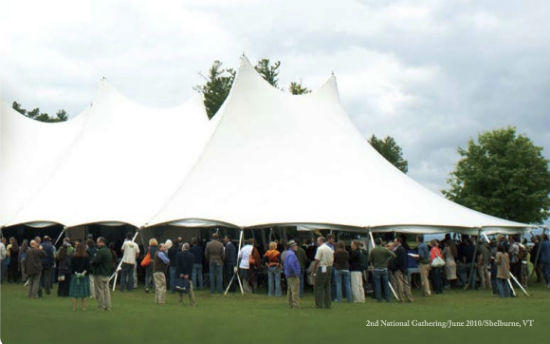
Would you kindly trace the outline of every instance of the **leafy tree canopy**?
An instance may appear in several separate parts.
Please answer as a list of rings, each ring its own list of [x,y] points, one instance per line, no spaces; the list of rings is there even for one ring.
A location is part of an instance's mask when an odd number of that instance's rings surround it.
[[[470,208],[492,215],[511,220],[527,223],[541,223],[548,217],[549,213],[550,200],[548,196],[550,192],[550,173],[548,169],[548,160],[542,156],[542,147],[535,146],[529,138],[517,133],[514,127],[507,128],[481,133],[478,137],[478,142],[470,140],[466,149],[459,148],[458,152],[461,157],[447,182],[450,188],[442,191],[447,198]]]
[[[30,111],[25,110],[27,109],[22,108],[20,104],[15,101],[12,104],[12,108],[16,111],[22,114],[27,117],[40,121],[45,122],[57,122],[66,121],[68,118],[66,111],[62,109],[57,112],[55,117],[51,117],[46,113],[41,113],[39,108],[36,108]]]
[[[408,161],[404,159],[402,149],[391,136],[387,136],[387,137],[383,139],[379,139],[373,134],[369,140],[368,140],[371,145],[387,160],[404,173],[408,173]]]

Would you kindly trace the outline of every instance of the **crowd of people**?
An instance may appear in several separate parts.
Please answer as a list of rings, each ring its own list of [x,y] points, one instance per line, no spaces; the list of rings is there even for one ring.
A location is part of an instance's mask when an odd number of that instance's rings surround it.
[[[336,242],[334,235],[321,236],[309,243],[271,241],[265,251],[252,239],[246,240],[240,251],[228,234],[221,239],[216,231],[206,244],[194,237],[188,244],[180,237],[160,243],[152,237],[145,248],[139,246],[130,232],[120,247],[100,237],[83,242],[65,237],[58,250],[47,235],[19,243],[12,236],[7,243],[4,237],[0,243],[1,282],[25,283],[30,299],[50,295],[54,281],[58,283],[57,296],[72,298],[73,309],[77,311],[78,299],[85,310],[88,297],[96,298],[100,310],[111,310],[110,283],[115,272],[120,275],[119,292],[130,292],[137,287],[138,279],[143,281],[146,293],[154,290],[156,304],[165,304],[167,291],[179,294],[179,301],[183,303],[184,294],[188,295],[190,305],[196,305],[195,290],[205,288],[207,284],[211,293],[235,292],[240,284],[245,293],[256,293],[264,285],[268,296],[281,297],[285,290],[290,308],[299,308],[305,288],[313,287],[316,308],[330,308],[333,302],[350,302],[363,303],[370,292],[378,302],[390,302],[393,294],[399,302],[413,302],[411,270],[418,271],[423,296],[443,293],[445,289],[466,287],[492,289],[493,294],[503,297],[513,296],[510,279],[511,274],[526,288],[530,275],[528,260],[532,263],[537,282],[543,281],[550,289],[550,242],[546,234],[533,236],[531,245],[515,236],[499,236],[489,242],[479,240],[466,236],[456,239],[447,234],[442,241],[435,240],[425,243],[422,235],[416,236],[416,245],[409,244],[404,235],[386,241],[379,237],[368,249],[363,241]]]

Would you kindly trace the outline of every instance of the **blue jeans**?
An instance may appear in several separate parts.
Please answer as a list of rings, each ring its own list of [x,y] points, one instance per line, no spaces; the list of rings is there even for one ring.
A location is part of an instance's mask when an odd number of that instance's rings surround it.
[[[280,281],[281,277],[281,271],[280,267],[276,266],[272,266],[274,267],[269,267],[267,268],[268,280],[268,296],[275,296],[280,297],[281,295],[281,285]]]
[[[218,265],[217,263],[210,263],[209,266],[210,291],[212,293],[216,292],[221,293],[222,293],[222,285],[223,273],[222,264]]]
[[[301,271],[299,278],[300,282],[300,286],[299,293],[300,298],[303,298],[304,294],[304,289],[305,275],[305,271]]]
[[[344,270],[334,269],[335,273],[336,296],[337,302],[342,302],[343,295],[342,294],[342,282],[344,285],[345,292],[348,303],[352,303],[351,286],[351,275],[349,270]]]
[[[176,271],[176,266],[170,266],[169,269],[169,274],[170,282],[169,280],[170,291],[173,293],[175,293],[175,289]]]
[[[509,297],[511,296],[509,287],[508,282],[506,279],[503,279],[497,278],[497,284],[498,292],[500,297]]]
[[[203,269],[202,264],[193,264],[192,272],[191,277],[195,289],[202,289],[203,287]],[[210,273],[210,277],[212,281],[212,276]]]
[[[384,294],[386,302],[390,302],[390,293],[388,277],[388,269],[374,269],[374,281],[375,296],[378,301],[382,301],[381,292],[382,286],[384,290]]]
[[[134,264],[132,264],[122,263],[121,267],[121,271],[120,290],[123,291],[126,289],[130,292],[133,288],[134,284]]]
[[[549,285],[550,283],[550,263],[541,263],[542,270],[544,279],[546,284]]]
[[[145,287],[147,291],[151,286],[154,291],[155,287],[153,281],[153,263],[150,263],[145,269]]]
[[[442,268],[440,267],[432,267],[431,271],[432,277],[432,281],[434,293],[437,294],[443,293],[443,286],[441,272],[442,274]]]

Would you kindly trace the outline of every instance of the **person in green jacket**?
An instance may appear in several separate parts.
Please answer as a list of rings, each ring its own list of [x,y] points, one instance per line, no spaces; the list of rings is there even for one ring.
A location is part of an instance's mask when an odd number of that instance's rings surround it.
[[[372,263],[374,268],[373,278],[375,293],[376,298],[378,302],[382,302],[381,293],[381,288],[380,284],[382,284],[384,290],[385,298],[386,302],[390,303],[390,293],[388,275],[388,263],[396,257],[395,253],[383,246],[383,242],[381,238],[377,238],[376,243],[376,247],[370,250],[369,257],[369,263]]]
[[[111,299],[109,287],[109,281],[112,271],[112,255],[111,251],[107,246],[105,237],[97,237],[97,251],[91,262],[94,272],[94,282],[96,297],[98,304],[98,309],[103,310],[111,310]]]

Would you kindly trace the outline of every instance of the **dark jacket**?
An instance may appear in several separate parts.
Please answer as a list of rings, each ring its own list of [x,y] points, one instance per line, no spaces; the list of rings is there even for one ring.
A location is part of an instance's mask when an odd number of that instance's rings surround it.
[[[180,275],[191,275],[194,262],[194,255],[188,250],[184,251],[181,251],[177,253],[176,258],[176,277],[180,277]]]
[[[176,265],[176,256],[179,250],[177,246],[178,245],[174,245],[169,249],[168,250],[167,255],[170,260],[170,267],[175,267]]]
[[[225,258],[224,265],[227,267],[232,267],[236,266],[237,260],[237,251],[235,246],[232,242],[228,242],[225,247]]]
[[[43,265],[42,260],[46,255],[44,251],[37,248],[32,248],[28,251],[24,262],[25,266],[25,270],[26,274],[30,276],[38,274],[42,272]]]
[[[396,256],[396,258],[391,261],[389,269],[392,271],[397,271],[399,270],[406,274],[407,270],[407,253],[406,249],[402,246],[401,245],[396,248],[394,252]]]
[[[42,265],[45,267],[53,267],[55,261],[54,254],[54,247],[50,241],[45,241],[41,244],[43,251],[45,254],[42,258]]]
[[[336,250],[334,253],[334,257],[333,268],[339,270],[349,270],[349,253],[345,250]]]
[[[309,260],[306,254],[306,252],[302,247],[298,247],[296,254],[298,260],[300,265],[301,271],[302,273],[306,271],[306,268],[309,262]]]
[[[360,249],[356,249],[351,251],[350,256],[350,271],[362,271],[361,260],[361,251]]]
[[[91,262],[93,269],[95,275],[106,276],[110,276],[112,272],[112,254],[110,249],[104,246],[97,250],[96,256],[92,258]]]
[[[76,273],[81,273],[85,271],[89,272],[90,266],[90,260],[88,256],[81,257],[77,256],[77,257],[73,256],[72,258],[71,271],[73,274]]]
[[[67,253],[62,260],[58,260],[58,273],[59,275],[70,274],[71,272],[71,266],[72,256]]]
[[[194,264],[200,264],[202,265],[204,253],[203,247],[199,244],[191,247],[190,251],[194,256]],[[181,247],[180,250],[181,252]]]

